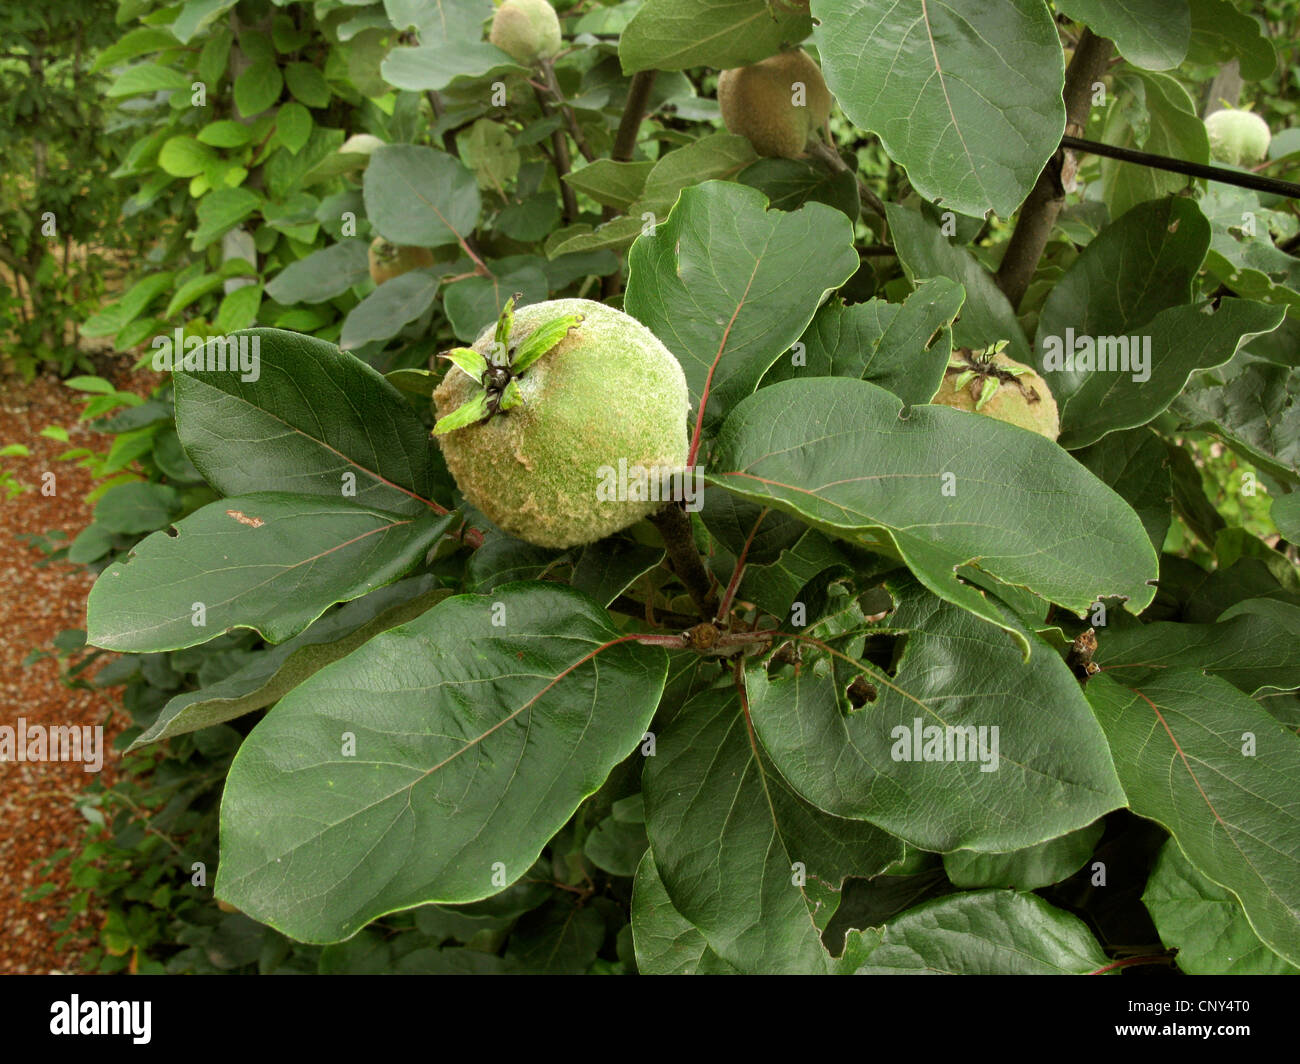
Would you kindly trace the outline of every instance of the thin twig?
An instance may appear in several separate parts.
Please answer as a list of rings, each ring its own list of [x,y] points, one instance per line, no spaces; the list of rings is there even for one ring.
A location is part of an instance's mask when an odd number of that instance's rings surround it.
[[[571,158],[563,129],[555,129],[551,136],[558,182],[561,191],[565,221],[571,225],[579,217],[575,191],[563,178],[571,171]],[[534,91],[540,108],[544,117],[549,117],[551,113],[545,94],[534,85]]]
[[[576,146],[583,157],[590,163],[597,158],[588,145],[577,121],[576,116],[563,94],[555,75],[552,60],[544,59],[541,65],[547,89],[555,99]]]

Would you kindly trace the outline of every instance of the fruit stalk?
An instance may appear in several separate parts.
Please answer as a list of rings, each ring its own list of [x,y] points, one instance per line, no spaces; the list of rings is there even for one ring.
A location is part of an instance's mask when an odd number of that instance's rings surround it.
[[[684,508],[680,504],[672,503],[649,516],[649,520],[655,525],[664,541],[673,570],[684,585],[703,619],[709,620],[716,616],[719,608],[716,585],[703,563],[696,546],[690,520]]]

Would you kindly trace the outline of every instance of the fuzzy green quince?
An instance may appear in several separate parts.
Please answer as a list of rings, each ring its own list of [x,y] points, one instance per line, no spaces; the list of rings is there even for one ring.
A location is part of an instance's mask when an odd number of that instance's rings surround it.
[[[1205,119],[1212,159],[1236,166],[1252,166],[1262,161],[1267,155],[1271,140],[1271,132],[1266,122],[1252,111],[1226,108],[1214,112]]]
[[[465,498],[507,533],[536,545],[558,549],[593,542],[627,527],[661,507],[664,502],[641,498],[611,498],[603,489],[621,463],[664,481],[686,467],[689,394],[681,364],[647,328],[625,313],[586,299],[563,299],[530,305],[515,311],[511,299],[495,326],[487,328],[470,348],[454,349],[443,356],[453,363],[433,396],[438,419],[434,431],[453,477]]]

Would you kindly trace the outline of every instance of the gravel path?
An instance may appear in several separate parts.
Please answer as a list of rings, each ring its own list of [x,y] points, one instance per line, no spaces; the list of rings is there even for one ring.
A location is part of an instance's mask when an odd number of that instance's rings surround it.
[[[50,658],[23,668],[22,661],[34,647],[50,648],[52,638],[65,628],[85,628],[85,599],[94,578],[71,565],[34,568],[43,555],[18,539],[18,535],[62,529],[71,539],[91,520],[91,509],[83,499],[95,484],[87,471],[55,457],[74,446],[105,450],[111,438],[85,431],[76,420],[80,409],[77,395],[52,378],[40,376],[29,384],[0,379],[0,445],[23,442],[31,451],[30,458],[0,458],[2,465],[32,489],[8,501],[0,494],[0,543],[5,555],[0,571],[0,725],[16,726],[20,716],[30,725],[105,725],[103,781],[112,782],[118,758],[111,748],[113,739],[128,723],[125,712],[112,713],[121,691],[92,692],[66,687],[60,682],[57,663]],[[73,802],[93,776],[74,762],[0,762],[0,973],[40,973],[75,970],[80,950],[75,943],[60,952],[49,924],[61,915],[59,901],[72,895],[66,860],[53,873],[54,892],[35,902],[23,902],[23,893],[44,881],[34,865],[55,849],[81,847],[85,823]],[[37,435],[48,425],[60,425],[71,432],[71,446]],[[55,472],[57,493],[49,497],[40,494],[41,474]],[[104,918],[100,912],[80,916],[77,927],[83,934]]]

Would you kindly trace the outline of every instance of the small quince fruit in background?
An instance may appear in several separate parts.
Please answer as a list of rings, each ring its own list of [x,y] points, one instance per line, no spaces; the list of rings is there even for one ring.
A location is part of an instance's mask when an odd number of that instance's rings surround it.
[[[378,285],[417,268],[433,266],[435,261],[432,249],[421,247],[396,245],[381,237],[376,237],[370,246],[368,256],[371,279]]]
[[[547,0],[504,0],[495,12],[489,35],[490,42],[510,55],[521,64],[531,66],[540,60],[553,57],[561,50],[562,42],[561,27],[555,10]]]
[[[1258,115],[1248,110],[1222,109],[1214,112],[1204,120],[1209,139],[1211,155],[1214,160],[1236,166],[1253,166],[1266,158],[1271,141],[1271,132],[1266,122]]]
[[[746,137],[759,155],[767,157],[797,158],[803,155],[808,141],[829,117],[832,99],[817,63],[802,49],[779,53],[752,65],[723,71],[719,77],[717,97],[727,131]]]
[[[1043,378],[1030,367],[1015,361],[1002,353],[1007,343],[1002,341],[979,353],[963,348],[955,349],[938,392],[930,403],[983,414],[1038,433],[1055,441],[1059,435],[1060,427],[1057,405]]]

